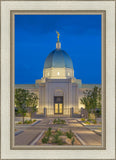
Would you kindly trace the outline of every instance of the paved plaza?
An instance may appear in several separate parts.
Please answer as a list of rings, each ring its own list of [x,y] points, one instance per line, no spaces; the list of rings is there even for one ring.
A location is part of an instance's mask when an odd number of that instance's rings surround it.
[[[38,138],[36,137],[42,136],[40,135],[50,127],[54,130],[60,128],[65,131],[69,131],[71,129],[74,134],[75,134],[77,138],[81,143],[81,145],[89,145],[100,146],[101,144],[101,136],[97,134],[89,129],[88,129],[79,122],[77,118],[64,118],[66,122],[66,124],[53,124],[53,122],[54,118],[45,118],[38,120],[38,123],[32,126],[30,125],[16,125],[15,128],[19,131],[23,131],[20,133],[15,135],[15,145],[30,145],[34,144],[33,142]]]

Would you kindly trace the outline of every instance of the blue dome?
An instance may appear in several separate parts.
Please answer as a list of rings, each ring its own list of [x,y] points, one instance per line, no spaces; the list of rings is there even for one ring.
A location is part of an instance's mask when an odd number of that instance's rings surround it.
[[[52,51],[47,57],[44,64],[44,68],[52,68],[50,67],[59,68],[65,68],[63,67],[68,68],[74,69],[73,68],[73,64],[71,58],[69,56],[64,50],[60,49],[56,49]]]

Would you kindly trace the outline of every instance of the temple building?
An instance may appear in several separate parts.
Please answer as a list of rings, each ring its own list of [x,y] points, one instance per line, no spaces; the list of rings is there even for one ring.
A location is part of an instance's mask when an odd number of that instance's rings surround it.
[[[35,81],[35,84],[17,84],[16,83],[15,88],[21,88],[30,90],[30,92],[33,92],[37,94],[39,98],[38,103],[38,107],[37,105],[38,110],[36,114],[43,114],[44,112],[45,107],[46,109],[46,115],[49,116],[61,115],[66,116],[70,116],[71,112],[71,108],[73,108],[74,113],[80,113],[80,109],[83,107],[84,109],[84,106],[80,103],[80,99],[83,95],[83,91],[87,89],[91,89],[95,86],[101,87],[101,85],[95,84],[82,84],[82,82],[80,79],[76,79],[74,76],[74,72],[73,63],[69,55],[62,49],[61,48],[61,44],[59,40],[59,34],[57,31],[58,37],[58,39],[56,43],[56,49],[51,52],[47,57],[44,64],[43,72],[43,76],[42,78]]]

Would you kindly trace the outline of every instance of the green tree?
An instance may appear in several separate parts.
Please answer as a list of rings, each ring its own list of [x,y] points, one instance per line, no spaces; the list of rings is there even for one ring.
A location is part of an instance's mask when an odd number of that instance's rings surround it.
[[[97,105],[96,112],[96,116],[100,116],[101,114],[101,88],[98,88],[97,91]]]
[[[98,104],[97,106],[100,110],[101,108],[101,88],[99,88],[98,91]]]
[[[92,102],[92,108],[91,109],[95,116],[95,121],[96,119],[96,115],[97,103],[97,99],[98,99],[97,95],[98,87],[95,86],[93,89],[91,96]]]
[[[23,120],[22,119],[24,125],[24,117],[25,117],[27,112],[26,101],[29,94],[29,91],[24,89],[15,89],[15,106],[16,106],[18,110],[18,114],[19,112],[22,116]]]
[[[97,115],[97,111],[99,108],[101,114],[101,88],[98,88],[96,85],[93,89],[91,97],[92,101],[92,110],[95,116],[95,121],[96,119]]]
[[[94,90],[87,90],[84,92],[82,93],[84,93],[84,97],[81,98],[81,104],[84,104],[86,109],[88,111],[88,115],[89,114],[93,112],[95,116],[95,120],[96,120],[97,114],[97,110],[99,110],[100,112],[98,113],[101,113],[101,92],[101,88],[99,88],[96,86],[92,89]]]
[[[37,107],[36,109],[38,102],[38,96],[34,93],[29,93],[29,94],[27,98],[26,104],[28,108],[28,112],[30,116],[30,120],[31,120],[32,114],[33,113],[37,111]]]
[[[88,115],[88,119],[91,112],[91,92],[93,91],[89,90],[87,90],[83,92],[84,95],[85,96],[80,99],[82,105],[83,103],[85,106],[86,111],[87,109]]]

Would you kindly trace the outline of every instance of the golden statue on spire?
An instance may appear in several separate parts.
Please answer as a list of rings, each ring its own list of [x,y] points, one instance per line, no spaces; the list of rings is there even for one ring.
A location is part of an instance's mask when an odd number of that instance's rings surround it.
[[[56,31],[58,40],[59,43],[59,39],[60,35],[58,31]]]

